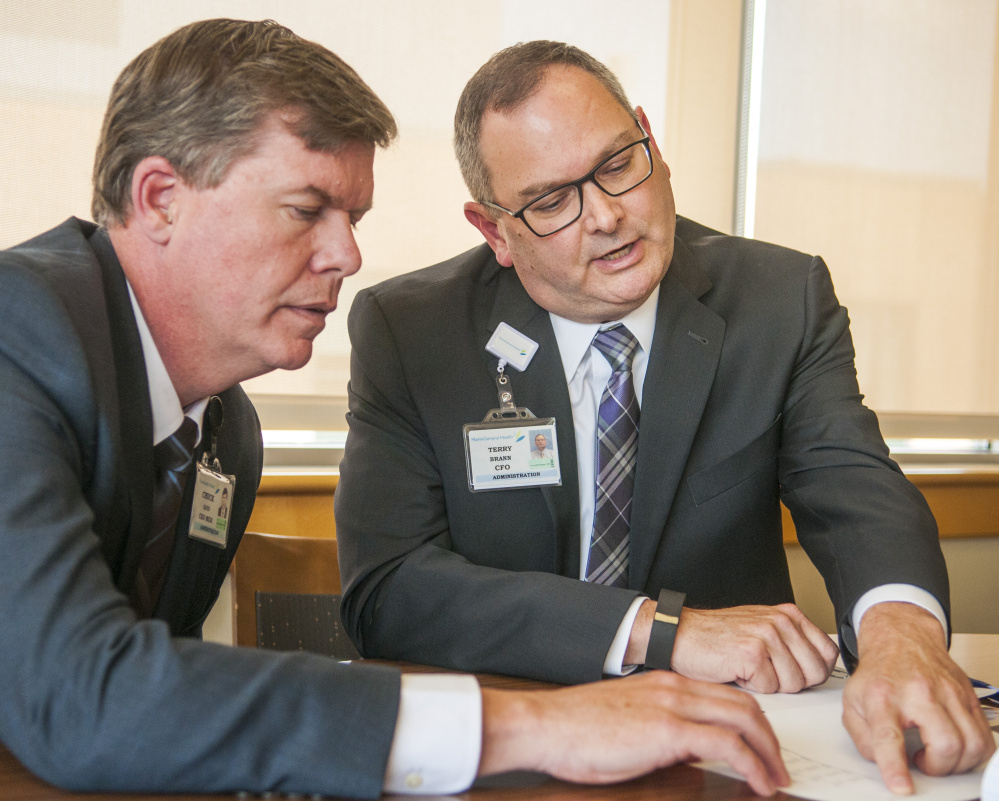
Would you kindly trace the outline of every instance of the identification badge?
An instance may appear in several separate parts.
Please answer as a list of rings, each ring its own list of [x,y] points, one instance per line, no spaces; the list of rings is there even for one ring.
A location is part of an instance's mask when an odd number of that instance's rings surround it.
[[[509,377],[504,374],[502,359],[496,380],[500,407],[489,411],[481,423],[466,424],[463,429],[469,489],[473,492],[490,490],[530,487],[561,486],[561,479],[555,418],[536,418],[529,409],[515,405]]]
[[[469,487],[473,491],[562,485],[554,418],[533,418],[506,423],[483,423],[464,426]]]
[[[205,413],[204,426],[209,445],[196,465],[194,492],[188,536],[203,541],[222,549],[226,547],[229,521],[234,499],[236,476],[223,473],[218,457],[218,433],[224,423],[224,408],[219,396],[211,396]]]
[[[196,467],[194,494],[189,531],[189,536],[220,548],[226,548],[230,512],[234,495],[235,477],[218,472],[199,462]]]

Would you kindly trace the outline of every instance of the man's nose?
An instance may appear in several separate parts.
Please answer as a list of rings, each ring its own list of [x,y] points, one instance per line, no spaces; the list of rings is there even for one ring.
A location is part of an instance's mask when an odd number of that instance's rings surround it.
[[[360,269],[362,261],[361,253],[356,241],[349,213],[345,211],[334,210],[327,213],[316,231],[317,240],[315,244],[315,251],[310,263],[314,272],[321,272],[335,269],[345,276],[352,275]]]
[[[592,233],[600,231],[609,233],[614,231],[623,214],[620,199],[607,194],[591,180],[582,186],[583,218],[583,223],[588,233]]]

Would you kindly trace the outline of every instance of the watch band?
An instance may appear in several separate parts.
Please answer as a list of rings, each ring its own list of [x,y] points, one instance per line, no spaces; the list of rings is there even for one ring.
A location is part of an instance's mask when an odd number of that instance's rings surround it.
[[[680,617],[686,594],[664,589],[660,593],[648,644],[645,665],[647,669],[671,670],[671,659]]]

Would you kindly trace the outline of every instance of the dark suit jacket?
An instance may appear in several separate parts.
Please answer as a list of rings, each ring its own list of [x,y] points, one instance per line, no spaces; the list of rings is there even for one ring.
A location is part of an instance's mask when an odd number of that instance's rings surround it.
[[[339,557],[346,592],[342,608],[346,626],[363,654],[570,682],[598,679],[608,648],[628,606],[640,592],[655,598],[662,587],[686,592],[689,606],[714,607],[793,600],[782,540],[779,502],[782,498],[794,515],[800,541],[822,573],[836,608],[841,632],[849,640],[848,613],[862,593],[884,583],[903,582],[925,587],[947,607],[949,590],[935,525],[924,500],[889,458],[874,414],[863,405],[857,386],[847,314],[837,301],[823,261],[768,244],[727,237],[680,217],[672,262],[661,285],[656,329],[644,385],[637,472],[631,522],[629,590],[579,582],[579,506],[572,411],[550,316],[529,298],[513,269],[502,269],[485,245],[434,267],[385,282],[358,295],[349,316],[352,356],[348,437],[336,499]],[[556,419],[562,487],[469,492],[461,428],[496,406],[496,360],[483,349],[493,330],[503,320],[541,344],[525,373],[508,370],[517,405]]]
[[[0,738],[27,767],[53,783],[76,789],[179,791],[278,790],[377,797],[380,791],[397,712],[399,681],[394,671],[349,670],[321,657],[240,650],[199,642],[201,625],[215,599],[249,517],[261,471],[262,445],[255,411],[239,386],[221,394],[227,418],[218,436],[221,465],[238,476],[226,550],[186,537],[194,482],[190,480],[178,524],[178,537],[155,619],[138,621],[127,599],[148,534],[153,481],[151,409],[142,350],[125,280],[105,230],[71,219],[54,230],[0,254],[0,614]]]

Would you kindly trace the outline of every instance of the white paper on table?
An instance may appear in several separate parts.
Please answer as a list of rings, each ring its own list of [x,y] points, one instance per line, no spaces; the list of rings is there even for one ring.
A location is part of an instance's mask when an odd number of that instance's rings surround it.
[[[877,767],[860,755],[842,724],[842,691],[845,679],[832,678],[823,685],[795,694],[752,694],[766,714],[781,746],[782,756],[792,779],[792,785],[781,789],[783,793],[817,801],[898,801],[899,797],[892,794],[884,785]],[[914,768],[912,772],[917,797],[929,801],[971,801],[979,798],[984,765],[973,772],[949,777],[929,777]],[[694,766],[739,779],[743,778],[724,762],[700,762]]]

